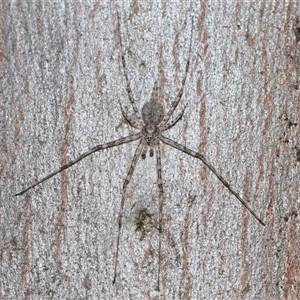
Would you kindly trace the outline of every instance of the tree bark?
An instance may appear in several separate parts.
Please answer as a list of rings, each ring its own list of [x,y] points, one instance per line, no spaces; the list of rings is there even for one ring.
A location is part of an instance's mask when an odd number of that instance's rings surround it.
[[[0,299],[300,299],[300,238],[299,226],[300,110],[299,77],[300,68],[299,1],[200,1],[131,1],[61,1],[52,3],[41,1],[2,1],[0,5],[1,38],[0,42],[1,98],[1,163],[0,173],[1,217],[1,264]],[[13,195],[93,147],[136,132],[123,121],[119,100],[128,114],[133,113],[126,89],[119,39],[121,33],[129,80],[139,111],[150,98],[154,82],[158,81],[160,98],[167,112],[179,92],[189,54],[189,42],[192,37],[190,66],[181,103],[175,115],[187,104],[184,116],[166,135],[176,141],[203,154],[267,225],[263,227],[200,161],[167,146],[162,146],[162,169],[164,192],[160,273],[160,292],[157,287],[159,241],[158,224],[159,194],[156,175],[156,159],[148,156],[139,162],[127,189],[120,245],[116,283],[112,285],[122,186],[131,163],[137,142],[97,152],[17,198]],[[148,214],[142,221],[138,218],[145,210]],[[120,32],[118,27],[117,11],[120,17]]]

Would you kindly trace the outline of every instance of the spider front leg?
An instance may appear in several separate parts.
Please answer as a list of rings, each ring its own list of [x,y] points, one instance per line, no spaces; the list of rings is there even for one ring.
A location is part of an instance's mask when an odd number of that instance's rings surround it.
[[[223,184],[247,209],[264,227],[266,225],[265,224],[256,214],[248,205],[238,194],[239,193],[235,192],[229,184],[216,170],[206,159],[203,155],[188,148],[168,138],[161,135],[160,138],[162,142],[172,147],[185,153],[201,160],[216,176]]]
[[[157,289],[159,292],[160,288],[160,278],[161,258],[161,245],[162,225],[163,205],[163,199],[164,195],[163,188],[162,174],[161,159],[161,151],[159,142],[158,142],[155,147],[157,160],[157,182],[159,190],[159,240],[158,259],[158,270]]]
[[[123,210],[125,201],[126,191],[128,185],[131,179],[137,163],[139,158],[140,157],[144,147],[144,142],[145,141],[141,140],[136,150],[130,167],[125,180],[124,180],[122,192],[121,206],[118,218],[118,232],[116,249],[115,262],[114,272],[113,285],[116,281],[117,272],[118,258],[119,249],[121,230],[122,226]]]
[[[98,151],[99,151],[121,145],[122,144],[128,143],[135,140],[139,139],[141,137],[140,133],[139,133],[124,137],[117,140],[109,142],[104,144],[98,145],[94,147],[88,151],[82,154],[74,160],[64,165],[59,169],[56,171],[51,173],[43,178],[15,195],[16,196],[18,196],[24,194],[24,193],[38,185],[54,176],[62,171],[67,169],[86,157]]]

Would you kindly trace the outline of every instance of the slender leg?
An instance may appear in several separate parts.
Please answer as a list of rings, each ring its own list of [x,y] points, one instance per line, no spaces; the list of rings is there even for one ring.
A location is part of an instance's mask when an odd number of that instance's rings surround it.
[[[134,99],[132,91],[130,86],[129,79],[127,73],[127,71],[125,57],[123,50],[123,45],[121,36],[120,23],[120,19],[118,11],[117,14],[118,24],[119,42],[120,40],[121,56],[123,69],[126,83],[126,88],[128,95],[130,101],[132,106],[135,113],[138,114],[138,110]]]
[[[179,115],[174,119],[167,123],[163,126],[161,128],[161,132],[165,131],[171,128],[175,125],[176,125],[179,120],[181,120],[182,117],[185,111],[186,105],[185,105],[183,109]]]
[[[126,113],[123,108],[121,103],[119,100],[119,103],[123,117],[128,124],[132,127],[136,129],[141,130],[141,129],[143,125],[141,120],[140,119],[138,123],[136,120],[130,119],[130,118]]]
[[[145,141],[141,140],[135,152],[132,162],[125,180],[124,179],[122,194],[121,205],[120,212],[118,218],[118,232],[116,250],[115,260],[114,273],[113,284],[115,283],[117,274],[118,257],[119,249],[120,239],[122,224],[123,210],[125,199],[127,186],[129,183],[131,179],[137,163],[140,156],[143,150],[144,146],[144,142]]]
[[[201,160],[216,176],[223,184],[247,209],[261,224],[265,226],[265,224],[255,213],[241,197],[233,190],[229,184],[215,169],[205,158],[204,156],[199,153],[189,149],[186,147],[166,137],[162,136],[160,138],[162,142],[174,148],[192,156]]]
[[[150,102],[153,101],[158,101],[158,82],[156,81],[155,80],[154,85],[151,96],[150,101]]]
[[[189,69],[190,63],[191,49],[193,33],[193,20],[192,18],[191,30],[191,34],[189,48],[189,52],[185,70],[184,78],[183,76],[181,87],[177,96],[174,102],[164,118],[163,123],[164,126],[168,121],[176,108],[178,105],[182,97],[185,84],[187,76]]]
[[[121,138],[117,140],[107,143],[99,145],[98,145],[94,147],[88,151],[82,154],[77,158],[74,160],[64,165],[59,169],[55,172],[51,173],[43,178],[15,195],[16,196],[24,194],[24,193],[45,181],[64,170],[67,169],[86,157],[98,151],[113,147],[139,139],[142,135],[139,133],[137,134],[136,134]]]
[[[160,289],[160,277],[161,259],[161,243],[162,227],[162,223],[163,203],[163,196],[164,198],[163,189],[162,173],[161,162],[161,152],[160,145],[158,142],[156,146],[157,167],[157,176],[159,192],[159,241],[158,260],[158,271],[157,286],[158,292]]]

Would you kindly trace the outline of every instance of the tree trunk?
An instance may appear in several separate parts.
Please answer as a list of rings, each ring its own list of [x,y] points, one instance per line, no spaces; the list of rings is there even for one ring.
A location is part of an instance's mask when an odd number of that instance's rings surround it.
[[[300,107],[299,84],[300,62],[299,1],[243,1],[179,2],[169,1],[57,1],[3,1],[0,8],[1,36],[0,44],[1,96],[1,264],[0,299],[300,299],[300,234],[299,229]],[[263,227],[201,161],[162,144],[162,172],[164,189],[161,246],[159,250],[159,196],[156,173],[156,157],[148,157],[139,161],[127,189],[120,243],[116,281],[113,285],[115,258],[122,187],[137,146],[136,141],[95,153],[20,196],[15,194],[96,145],[112,141],[135,132],[123,119],[119,101],[128,115],[132,115],[121,58],[120,33],[122,39],[129,81],[139,111],[150,98],[154,82],[158,81],[160,98],[167,112],[180,90],[189,54],[189,43],[192,38],[190,66],[181,102],[174,116],[187,104],[183,118],[165,136],[203,154],[267,225]],[[160,266],[160,290],[157,292],[158,270]],[[120,29],[118,25],[117,11],[120,19]]]

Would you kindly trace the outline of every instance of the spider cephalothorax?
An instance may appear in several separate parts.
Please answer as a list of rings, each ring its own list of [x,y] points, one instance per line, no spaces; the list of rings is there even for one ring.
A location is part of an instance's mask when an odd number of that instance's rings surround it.
[[[150,124],[146,124],[142,129],[143,140],[144,140],[146,145],[149,147],[150,147],[150,156],[152,156],[154,155],[154,151],[153,149],[155,145],[159,142],[160,131],[158,126],[156,125]],[[146,155],[145,150],[142,154],[142,158],[145,159]]]

